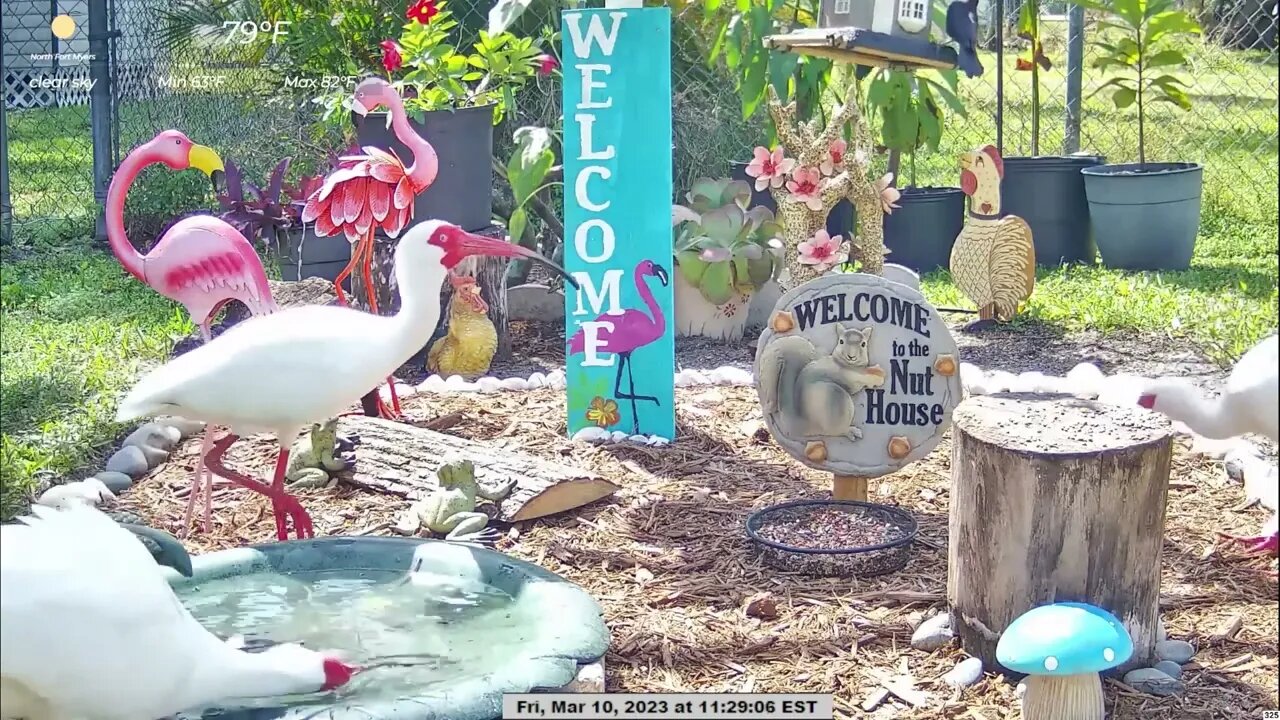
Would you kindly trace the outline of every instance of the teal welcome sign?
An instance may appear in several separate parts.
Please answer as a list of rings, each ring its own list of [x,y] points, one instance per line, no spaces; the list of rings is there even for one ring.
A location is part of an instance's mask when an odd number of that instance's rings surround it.
[[[648,8],[567,10],[562,13],[565,233],[564,265],[582,286],[576,292],[566,287],[568,433],[591,427],[674,439],[674,306],[672,280],[673,238],[671,219],[672,196],[670,34],[670,9]]]

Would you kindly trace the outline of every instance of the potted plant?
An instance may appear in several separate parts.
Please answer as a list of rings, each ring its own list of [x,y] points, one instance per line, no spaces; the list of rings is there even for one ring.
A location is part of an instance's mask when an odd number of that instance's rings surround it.
[[[1052,66],[1044,51],[1040,33],[1039,0],[1024,0],[1018,18],[1017,35],[1028,42],[1028,49],[1016,59],[1016,70],[1031,74],[1031,135],[1030,156],[1004,156],[1004,175],[1001,185],[1002,209],[1004,213],[1022,217],[1032,229],[1037,263],[1044,265],[1055,265],[1063,262],[1092,264],[1096,250],[1091,232],[1090,219],[1081,169],[1102,164],[1106,158],[1085,153],[1066,156],[1040,155],[1040,72],[1049,70]]]
[[[697,335],[731,341],[741,338],[748,319],[748,309],[752,295],[774,278],[781,267],[781,228],[770,209],[760,206],[750,206],[752,187],[742,180],[702,178],[696,181],[687,195],[688,205],[673,205],[673,222],[675,233],[675,264],[678,270],[674,275],[676,331],[679,336]]]
[[[1198,23],[1172,0],[1072,0],[1085,8],[1106,14],[1103,26],[1107,32],[1098,33],[1094,42],[1098,55],[1092,66],[1115,74],[1094,92],[1108,89],[1117,110],[1136,106],[1138,126],[1138,163],[1106,164],[1081,169],[1098,249],[1104,264],[1117,268],[1140,270],[1176,270],[1189,268],[1200,224],[1203,166],[1195,162],[1148,163],[1145,140],[1148,103],[1164,102],[1186,111],[1192,106],[1183,81],[1170,72],[1187,64],[1187,57],[1169,41],[1202,32]]]
[[[469,52],[460,51],[449,35],[458,25],[442,0],[414,0],[405,11],[407,20],[398,38],[380,41],[379,68],[404,99],[405,109],[415,130],[430,141],[439,158],[440,175],[449,181],[434,183],[415,198],[414,221],[426,218],[442,219],[474,232],[491,224],[493,126],[515,110],[515,93],[540,70],[546,71],[548,60],[532,39],[505,32],[492,35],[482,30]],[[350,116],[357,129],[357,144],[393,150],[404,159],[412,155],[395,137],[389,126],[389,115],[383,111],[360,116],[352,112]],[[340,109],[351,109],[351,87],[336,86],[315,99],[326,108],[325,118],[341,118]]]
[[[882,144],[890,151],[889,167],[892,174],[897,176],[902,155],[907,159],[907,185],[899,184],[898,208],[884,218],[884,244],[891,252],[891,261],[922,273],[948,267],[952,244],[963,228],[965,196],[959,187],[921,187],[917,185],[915,154],[924,147],[936,151],[941,140],[944,103],[963,118],[965,111],[956,94],[957,79],[954,70],[936,73],[922,72],[917,74],[881,68],[871,79],[866,98],[868,117],[879,123]]]

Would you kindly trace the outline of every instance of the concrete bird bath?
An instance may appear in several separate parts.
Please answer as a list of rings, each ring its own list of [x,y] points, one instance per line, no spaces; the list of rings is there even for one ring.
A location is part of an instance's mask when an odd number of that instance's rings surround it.
[[[412,665],[372,668],[333,693],[235,702],[178,715],[178,719],[275,720],[324,716],[333,720],[495,720],[501,716],[502,694],[560,689],[573,682],[580,669],[601,659],[610,640],[597,603],[583,589],[540,567],[487,549],[433,540],[375,537],[326,537],[233,549],[194,557],[191,579],[166,569],[175,592],[201,623],[220,636],[243,635],[249,641],[301,642],[315,650],[334,650],[357,665],[393,656],[416,655]]]

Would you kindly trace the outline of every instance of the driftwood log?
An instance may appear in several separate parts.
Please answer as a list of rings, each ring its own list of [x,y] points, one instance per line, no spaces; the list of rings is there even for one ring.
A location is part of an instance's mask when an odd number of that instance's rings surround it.
[[[499,504],[497,519],[503,522],[516,522],[551,515],[579,507],[610,495],[620,488],[600,476],[503,447],[496,443],[469,440],[401,423],[360,416],[346,416],[339,420],[339,433],[354,438],[353,474],[345,481],[360,488],[416,500],[437,488],[436,470],[449,459],[468,459],[474,463],[479,483],[486,488],[497,488],[514,479],[516,486]]]
[[[1061,395],[997,394],[969,398],[954,411],[948,571],[948,598],[954,630],[968,653],[996,669],[995,649],[1000,634],[1017,616],[1038,605],[1067,601],[1086,602],[1113,612],[1126,626],[1134,643],[1134,656],[1120,670],[1149,665],[1156,637],[1164,521],[1172,451],[1172,427],[1165,417],[1139,408],[1108,405]]]

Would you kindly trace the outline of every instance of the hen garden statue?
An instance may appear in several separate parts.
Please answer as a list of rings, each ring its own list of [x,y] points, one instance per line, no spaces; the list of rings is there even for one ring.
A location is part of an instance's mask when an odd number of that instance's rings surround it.
[[[481,288],[473,276],[451,273],[449,279],[454,292],[450,304],[446,335],[435,342],[427,352],[426,369],[443,377],[458,375],[468,380],[474,380],[488,372],[497,348],[498,337],[495,325],[488,316],[488,305],[481,296]]]
[[[260,258],[248,239],[228,222],[213,216],[199,215],[183,218],[168,229],[145,255],[139,253],[126,235],[124,224],[125,198],[132,183],[146,166],[161,163],[174,170],[196,168],[212,177],[223,170],[223,162],[211,148],[196,144],[178,130],[166,130],[128,154],[115,172],[108,190],[105,217],[109,247],[126,271],[167,298],[182,304],[199,328],[205,344],[211,340],[211,321],[221,308],[233,299],[242,302],[253,316],[277,311]],[[209,531],[212,512],[212,477],[202,465],[215,428],[206,427],[180,535],[186,536],[197,499],[204,495],[203,530]]]
[[[1001,180],[1003,176],[1003,160],[996,147],[990,145],[961,155],[961,188],[970,200],[965,224],[953,246],[950,258],[950,269],[956,286],[977,305],[979,323],[992,320],[1009,321],[1015,316],[1021,303],[1031,296],[1035,283],[1035,256],[1031,228],[1021,217],[1001,215]]]
[[[305,203],[302,222],[313,222],[317,236],[326,237],[342,232],[353,246],[351,260],[335,279],[335,289],[341,304],[348,305],[342,285],[358,262],[364,283],[369,311],[377,315],[378,308],[371,275],[375,231],[380,227],[391,238],[395,239],[413,218],[414,197],[428,188],[436,179],[439,167],[436,150],[410,126],[402,100],[390,83],[379,78],[369,78],[355,86],[353,109],[362,116],[382,106],[388,107],[391,126],[397,139],[413,152],[413,165],[407,166],[394,152],[370,146],[362,148],[365,154],[341,158],[338,167]],[[400,410],[394,379],[387,377],[392,406],[390,413],[378,400],[380,413],[387,417],[399,417]]]
[[[579,287],[563,268],[518,244],[479,236],[438,220],[428,220],[411,228],[397,244],[393,266],[402,302],[398,314],[386,318],[346,307],[319,305],[293,307],[244,321],[203,346],[175,358],[144,376],[118,405],[117,422],[163,412],[229,426],[231,433],[216,442],[206,461],[216,474],[271,498],[279,540],[288,540],[287,521],[291,520],[300,538],[314,536],[310,516],[284,488],[291,446],[303,431],[347,412],[350,407],[427,343],[438,323],[440,289],[448,273],[469,256],[524,257],[540,260],[563,276],[568,286]],[[278,440],[279,452],[271,486],[225,467],[222,458],[240,433],[270,433]]]

